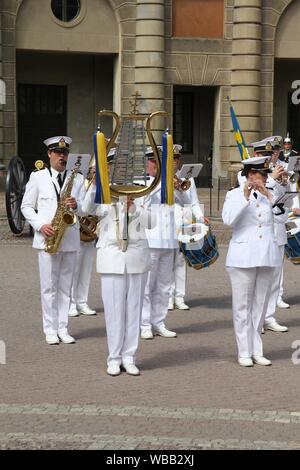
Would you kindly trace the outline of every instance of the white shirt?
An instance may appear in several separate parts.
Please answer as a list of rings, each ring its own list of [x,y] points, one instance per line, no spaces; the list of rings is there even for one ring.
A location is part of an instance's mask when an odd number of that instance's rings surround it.
[[[257,200],[254,196],[252,192],[248,201],[246,199],[243,192],[243,188],[239,187],[228,192],[225,201],[223,208],[222,215],[224,223],[232,228],[232,237],[230,242],[226,260],[226,266],[231,267],[247,268],[267,266],[271,267],[280,266],[282,262],[274,229],[274,218],[272,208],[272,203],[264,196],[257,191]]]

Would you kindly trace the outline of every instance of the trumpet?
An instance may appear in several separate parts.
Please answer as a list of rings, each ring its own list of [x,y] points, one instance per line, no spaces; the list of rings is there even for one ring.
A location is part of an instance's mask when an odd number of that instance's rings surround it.
[[[174,178],[174,188],[179,191],[184,192],[182,191],[186,191],[191,187],[191,183],[189,179],[182,180],[180,179],[175,175]]]
[[[298,182],[299,178],[299,173],[297,172],[291,172],[293,173],[289,176],[289,180],[292,184]]]

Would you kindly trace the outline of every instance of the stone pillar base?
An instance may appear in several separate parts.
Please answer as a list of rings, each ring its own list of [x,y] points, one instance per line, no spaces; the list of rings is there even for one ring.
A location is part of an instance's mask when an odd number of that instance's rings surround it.
[[[233,187],[237,186],[238,182],[237,177],[238,172],[244,168],[243,164],[241,163],[235,162],[237,163],[231,163],[229,167],[228,166],[228,171],[230,179],[230,183],[231,187]]]

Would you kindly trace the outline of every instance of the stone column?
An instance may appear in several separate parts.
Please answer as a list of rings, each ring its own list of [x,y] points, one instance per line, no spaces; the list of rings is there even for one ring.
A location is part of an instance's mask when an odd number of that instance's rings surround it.
[[[142,98],[139,108],[140,113],[150,113],[161,110],[165,110],[165,79],[164,75],[165,65],[165,38],[164,15],[164,0],[137,0],[136,29],[136,45],[135,68],[135,89],[141,94]],[[154,124],[156,128],[165,127],[163,123],[158,119]]]
[[[234,0],[234,16],[233,31],[232,56],[231,99],[242,131],[247,145],[255,141],[260,139],[260,115],[261,55],[262,25],[262,0]],[[230,162],[240,161],[240,155],[232,135]]]
[[[2,62],[2,14],[0,11],[0,174],[1,176],[1,171],[4,169],[3,162],[4,157],[3,152],[3,110],[4,98],[2,94],[5,90],[4,89],[3,73]]]

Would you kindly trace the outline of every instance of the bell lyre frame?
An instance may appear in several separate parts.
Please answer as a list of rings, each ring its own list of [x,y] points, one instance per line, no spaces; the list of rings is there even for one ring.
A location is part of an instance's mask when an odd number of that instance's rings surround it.
[[[161,161],[155,140],[152,134],[151,124],[154,118],[159,116],[169,118],[168,112],[160,111],[154,112],[150,116],[134,113],[121,117],[114,111],[103,110],[98,113],[99,118],[106,116],[112,116],[115,121],[115,128],[113,134],[106,147],[107,154],[116,142],[116,152],[110,177],[110,188],[111,196],[116,199],[122,196],[127,197],[132,199],[145,196],[151,192],[159,183],[161,175]],[[146,143],[146,133],[153,151],[154,159],[157,165],[157,173],[150,185],[146,185],[147,179],[147,170]]]

